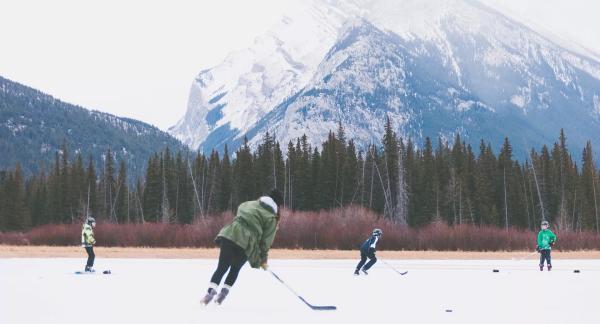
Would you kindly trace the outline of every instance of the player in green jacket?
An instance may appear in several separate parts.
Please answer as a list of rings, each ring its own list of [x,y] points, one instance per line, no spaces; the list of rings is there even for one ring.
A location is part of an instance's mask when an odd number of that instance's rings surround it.
[[[87,253],[88,257],[87,262],[85,268],[85,272],[94,272],[93,266],[95,258],[95,253],[94,255],[93,247],[96,242],[93,231],[96,225],[95,219],[91,217],[87,217],[86,221],[83,226],[82,230],[81,239],[82,245],[85,249]]]
[[[557,239],[556,235],[549,229],[549,223],[544,220],[541,224],[541,229],[538,234],[537,241],[537,246],[536,250],[541,254],[539,267],[542,272],[545,260],[547,263],[547,268],[550,272],[552,268],[551,261],[551,248],[555,243]]]
[[[279,189],[274,189],[266,196],[262,196],[257,200],[244,202],[238,208],[237,213],[231,224],[221,229],[215,240],[220,247],[220,252],[218,265],[211,279],[207,294],[200,302],[206,305],[216,296],[215,303],[222,304],[236,280],[239,272],[247,260],[252,268],[267,268],[268,252],[274,240],[278,222],[280,208],[283,204],[283,197]],[[229,271],[221,290],[217,297],[217,290],[223,277],[227,271]]]

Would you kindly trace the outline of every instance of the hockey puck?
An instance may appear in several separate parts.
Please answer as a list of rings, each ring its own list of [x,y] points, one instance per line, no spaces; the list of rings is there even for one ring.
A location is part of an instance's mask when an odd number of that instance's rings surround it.
[[[493,269],[493,273],[494,272],[496,273],[500,271],[497,269]]]
[[[580,270],[576,269],[575,271],[574,269],[574,273],[580,273]]]
[[[454,311],[451,309],[446,309],[445,312],[450,313]]]

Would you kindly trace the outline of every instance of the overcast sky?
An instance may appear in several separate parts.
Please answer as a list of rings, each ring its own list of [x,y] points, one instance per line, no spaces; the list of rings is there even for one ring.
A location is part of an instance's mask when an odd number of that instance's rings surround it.
[[[0,0],[0,75],[43,91],[70,103],[148,122],[165,130],[174,124],[185,112],[190,84],[199,71],[220,63],[228,52],[250,46],[254,37],[262,33],[276,21],[289,3],[285,0],[235,0],[157,1],[107,0],[97,1],[65,0]],[[596,17],[600,9],[600,1],[584,0],[481,0],[550,32],[565,40],[573,41],[600,54],[600,20]]]

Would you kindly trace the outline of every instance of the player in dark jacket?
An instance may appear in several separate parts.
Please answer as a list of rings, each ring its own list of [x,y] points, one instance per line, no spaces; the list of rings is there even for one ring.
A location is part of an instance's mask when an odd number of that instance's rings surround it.
[[[368,270],[376,263],[377,259],[375,255],[376,250],[376,246],[382,235],[382,229],[374,229],[371,236],[362,244],[360,249],[361,255],[361,259],[357,266],[355,270],[354,275],[359,275],[360,269],[366,275],[368,275],[367,269]],[[367,264],[366,262],[368,257],[369,261]]]

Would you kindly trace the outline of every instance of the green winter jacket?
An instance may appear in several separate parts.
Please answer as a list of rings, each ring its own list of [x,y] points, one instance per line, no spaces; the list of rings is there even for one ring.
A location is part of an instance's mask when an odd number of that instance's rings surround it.
[[[550,250],[551,248],[551,243],[555,242],[557,239],[556,235],[550,230],[548,229],[544,229],[546,230],[541,230],[538,234],[537,243],[540,250]]]
[[[217,235],[217,243],[220,238],[225,238],[231,241],[245,250],[246,255],[252,268],[259,268],[261,264],[267,261],[268,256],[268,252],[273,242],[277,228],[278,218],[273,209],[268,205],[258,200],[242,203],[238,208],[237,213],[231,224],[224,227]]]
[[[83,227],[81,237],[82,246],[86,247],[90,247],[93,246],[96,242],[94,235],[92,226],[88,224],[84,224]]]

